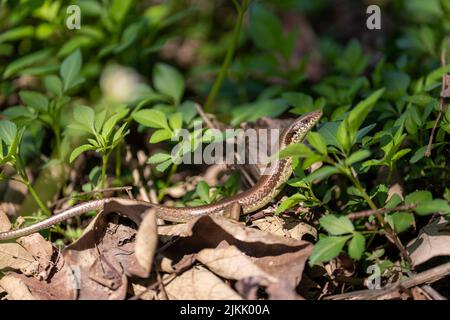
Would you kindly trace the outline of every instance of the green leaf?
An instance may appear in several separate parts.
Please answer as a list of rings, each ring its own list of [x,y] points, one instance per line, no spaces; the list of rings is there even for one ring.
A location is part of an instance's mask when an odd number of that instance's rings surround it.
[[[326,215],[319,219],[320,224],[326,231],[332,235],[341,235],[353,232],[354,231],[354,227],[352,223],[348,217],[344,216],[336,217],[338,216],[332,215]]]
[[[293,207],[303,201],[307,200],[307,198],[303,195],[299,193],[297,193],[282,201],[280,205],[277,208],[275,214],[278,214],[283,212]]]
[[[15,41],[20,39],[33,37],[34,33],[34,27],[32,26],[20,26],[1,33],[0,36],[0,43],[5,42],[11,41]]]
[[[401,197],[396,193],[394,193],[390,198],[385,205],[386,208],[393,208],[397,206],[403,201]]]
[[[32,119],[36,116],[35,115],[31,110],[30,108],[22,106],[14,106],[8,108],[4,110],[2,114],[11,120],[15,120],[23,118],[28,119]]]
[[[339,142],[337,139],[337,133],[339,125],[339,123],[337,122],[326,122],[318,131],[324,138],[327,144],[332,146],[339,147]]]
[[[356,260],[360,260],[365,249],[365,238],[362,234],[358,232],[354,232],[353,237],[349,244],[348,251],[350,257]]]
[[[432,200],[429,200],[421,203],[414,209],[417,214],[420,215],[426,215],[436,213],[438,212],[446,214],[450,213],[450,206],[446,200],[442,199],[436,199]]]
[[[17,126],[12,122],[8,120],[0,120],[0,140],[4,141],[7,146],[10,146],[13,142],[16,136],[17,132]],[[1,148],[1,143],[0,146]]]
[[[169,123],[172,129],[174,130],[181,129],[182,125],[183,117],[182,113],[178,112],[179,113],[172,114],[169,118]]]
[[[148,164],[151,164],[160,163],[168,160],[171,159],[171,155],[162,153],[159,153],[152,155],[147,161]]]
[[[367,158],[371,155],[371,152],[369,150],[365,149],[361,149],[353,153],[348,157],[346,161],[347,165],[351,165],[355,163],[359,162]]]
[[[166,116],[164,113],[158,110],[150,109],[144,109],[133,113],[133,119],[142,125],[153,128],[164,128],[169,129]]]
[[[345,151],[346,153],[350,152],[351,146],[352,146],[350,136],[350,134],[348,122],[348,118],[344,118],[344,119],[340,124],[337,130],[336,138],[338,142],[338,145],[342,151]]]
[[[94,150],[95,148],[95,147],[89,144],[85,144],[78,147],[73,150],[70,156],[70,163],[71,163],[80,155],[84,152],[90,150]]]
[[[255,4],[251,6],[250,19],[249,32],[250,36],[257,47],[261,49],[270,49],[279,52],[284,41],[283,37],[283,31],[280,22],[276,16],[270,11],[263,6],[255,3]]]
[[[158,165],[156,166],[156,170],[162,172],[163,172],[172,164],[172,160],[168,160],[164,162],[162,162]]]
[[[320,153],[324,155],[328,154],[327,153],[327,145],[325,140],[320,133],[316,132],[309,132],[307,135],[307,141]]]
[[[386,98],[388,99],[397,100],[401,98],[406,95],[407,89],[411,81],[409,75],[401,71],[395,70],[386,70],[382,72],[383,82],[386,88]]]
[[[21,70],[32,65],[37,64],[43,63],[49,57],[51,53],[51,49],[44,49],[19,58],[15,60],[7,66],[3,74],[3,78],[5,79],[9,77],[14,75]]]
[[[95,131],[94,123],[95,119],[95,113],[93,109],[87,106],[76,106],[73,111],[74,119],[80,124],[87,129],[86,131],[94,133]]]
[[[395,213],[391,215],[388,217],[388,221],[393,227],[395,231],[399,233],[407,230],[414,222],[414,217],[411,213],[407,212],[395,212]]]
[[[351,138],[354,139],[357,131],[360,127],[366,118],[368,114],[374,105],[377,101],[383,94],[385,90],[383,89],[379,89],[371,94],[371,95],[362,101],[356,106],[352,109],[348,115],[349,125],[349,130]]]
[[[178,105],[184,92],[184,81],[183,77],[176,69],[171,66],[161,63],[157,63],[153,70],[153,82],[155,87],[158,91],[167,95],[173,98],[176,105]]]
[[[235,126],[245,121],[254,121],[264,116],[271,117],[276,117],[282,114],[289,106],[284,99],[268,99],[266,100],[258,100],[254,102],[241,105],[234,107],[231,111],[232,116],[231,125]]]
[[[324,166],[316,170],[309,175],[308,175],[306,179],[309,181],[321,180],[326,178],[330,176],[339,172],[340,171],[336,168],[332,166]]]
[[[405,203],[406,205],[415,204],[420,204],[420,203],[432,200],[432,193],[429,191],[422,190],[420,191],[416,191],[405,196]]]
[[[113,142],[113,147],[114,147],[119,143],[121,139],[127,135],[130,131],[130,130],[125,131],[125,129],[127,126],[127,122],[126,122],[121,125],[121,126],[115,133],[113,137],[112,144]]]
[[[178,108],[178,110],[182,113],[183,117],[183,121],[187,124],[188,124],[194,119],[197,114],[197,111],[195,107],[195,103],[191,101],[184,101]]]
[[[38,111],[44,112],[47,110],[49,102],[48,98],[46,97],[42,94],[38,92],[30,91],[21,91],[20,90],[19,95],[22,101],[28,106]]]
[[[408,148],[406,149],[402,149],[400,150],[396,153],[395,154],[392,158],[392,161],[396,161],[398,160],[407,154],[412,150]]]
[[[411,164],[416,163],[422,159],[425,155],[425,151],[427,150],[428,146],[426,145],[422,147],[418,149],[417,149],[413,156],[411,157],[410,162]],[[443,144],[444,143],[434,143],[436,144],[432,144],[431,150]]]
[[[172,132],[166,129],[157,129],[152,135],[150,139],[150,143],[156,143],[167,140],[171,139],[172,135]]]
[[[61,80],[58,76],[54,75],[50,75],[48,76],[47,76],[43,79],[46,89],[56,96],[58,96],[62,95],[63,85]]]
[[[106,140],[107,139],[108,139],[118,121],[122,119],[128,114],[129,110],[125,108],[119,111],[111,116],[103,125],[102,130],[102,136],[104,136]]]
[[[79,76],[82,64],[82,58],[81,51],[78,49],[70,55],[64,59],[61,65],[60,70],[60,74],[63,80],[64,86],[63,85],[64,92],[76,85],[82,81]]]
[[[120,24],[121,23],[128,12],[131,6],[134,1],[132,0],[113,0],[110,9],[110,14],[114,21]]]
[[[208,185],[205,181],[201,181],[197,184],[196,188],[196,192],[201,199],[202,200],[207,203],[210,203],[211,201],[209,194],[209,191],[210,189]]]
[[[282,94],[282,98],[287,101],[290,105],[291,105],[295,108],[290,110],[291,113],[300,114],[304,114],[311,111],[315,110],[314,102],[312,97],[303,93],[299,92],[286,92]]]
[[[311,255],[309,259],[309,263],[311,266],[318,263],[331,260],[339,255],[343,248],[345,244],[352,236],[330,236],[332,237],[321,238],[315,246]]]
[[[107,109],[105,107],[104,109],[97,113],[96,112],[94,123],[94,127],[96,132],[100,132],[104,124],[106,117],[107,113]]]
[[[283,149],[278,153],[278,157],[281,159],[288,157],[294,156],[301,157],[308,157],[314,155],[314,152],[305,145],[301,143],[299,144],[291,144],[286,147]]]

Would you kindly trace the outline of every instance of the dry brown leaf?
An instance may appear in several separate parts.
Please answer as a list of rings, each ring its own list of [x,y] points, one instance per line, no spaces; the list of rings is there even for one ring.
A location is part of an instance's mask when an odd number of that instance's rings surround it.
[[[10,296],[9,298],[13,299],[16,294],[16,289],[20,292],[25,292],[23,286],[30,292],[34,299],[47,300],[71,300],[77,298],[77,283],[74,274],[76,270],[72,271],[70,267],[61,256],[57,256],[54,271],[48,279],[44,280],[33,277],[27,277],[27,275],[11,272],[6,275],[16,280],[9,280],[18,286],[1,286],[7,291]]]
[[[7,294],[6,299],[11,300],[35,300],[35,299],[26,285],[22,280],[17,278],[10,274],[6,274],[5,276],[0,279],[0,285]]]
[[[194,254],[186,254],[177,263],[173,264],[173,260],[163,256],[159,256],[159,261],[157,262],[158,266],[158,269],[164,272],[169,273],[177,273],[182,272],[188,269],[195,263],[196,255]]]
[[[300,240],[305,234],[309,234],[315,239],[317,239],[317,230],[309,224],[297,220],[293,221],[286,221],[278,217],[274,216],[268,216],[254,221],[253,220],[253,224],[263,231],[271,233],[275,235],[285,237],[289,237]]]
[[[308,246],[307,248],[294,252],[290,252],[275,256],[267,256],[256,259],[255,264],[259,266],[264,271],[278,279],[278,281],[269,285],[267,289],[271,299],[300,299],[296,292],[296,288],[301,281],[305,265],[308,258],[312,251],[312,246]]]
[[[240,280],[249,277],[259,277],[261,280],[260,284],[266,285],[270,282],[276,282],[277,280],[264,271],[259,267],[247,256],[240,251],[234,246],[228,246],[224,248],[208,249],[201,250],[197,255],[197,260],[201,262],[213,272],[227,279]]]
[[[191,224],[185,223],[179,223],[181,224],[168,225],[158,226],[157,231],[158,231],[158,235],[162,236],[166,236],[170,237],[177,236],[187,237],[187,236],[191,235]]]
[[[164,286],[166,294],[170,300],[241,300],[242,298],[219,278],[203,267],[198,266],[190,269],[172,280]],[[168,275],[163,277],[163,282],[165,282],[173,276]]]
[[[287,222],[285,226],[289,233],[292,238],[301,240],[306,235],[310,235],[316,240],[317,240],[318,234],[317,229],[310,225],[306,223],[296,220],[298,221],[292,222]]]
[[[176,261],[182,258],[182,255],[195,253],[206,248],[216,248],[219,244],[223,242],[229,245],[234,245],[242,252],[251,257],[259,257],[275,255],[302,250],[312,246],[309,242],[290,238],[276,236],[258,229],[246,227],[239,223],[224,218],[204,216],[187,224],[190,230],[190,236],[180,238],[175,242],[166,250],[164,255]]]
[[[157,295],[156,291],[149,289],[146,287],[140,284],[132,283],[132,288],[134,296],[139,296],[139,299],[144,300],[154,300],[157,296]]]
[[[39,233],[37,233],[24,237],[19,238],[17,241],[20,244],[30,253],[31,253],[35,260],[39,262],[37,273],[38,271],[38,277],[41,277],[43,279],[47,279],[53,265],[51,259],[52,261],[53,249],[52,244],[44,239]]]
[[[419,234],[419,236],[408,244],[407,249],[410,255],[412,262],[416,266],[425,262],[432,258],[439,256],[450,256],[450,230],[448,229],[449,223],[444,217],[436,217],[427,226],[423,227]]]
[[[257,226],[260,230],[271,233],[272,234],[283,237],[288,237],[290,236],[289,232],[285,229],[283,225],[284,223],[282,219],[278,217],[274,216],[268,216],[254,221],[253,220],[253,225]]]
[[[9,220],[7,215],[4,210],[0,207],[0,232],[5,232],[10,230],[12,226],[10,221]]]
[[[147,210],[145,217],[142,222],[139,228],[138,232],[136,236],[135,249],[135,253],[136,259],[141,267],[145,270],[146,274],[145,278],[149,275],[152,267],[153,259],[157,245],[158,241],[157,229],[156,220],[156,213],[154,209],[149,209],[151,210]]]
[[[268,286],[271,292],[271,298],[281,298],[298,299],[299,297],[296,293],[296,287],[300,282],[304,266],[312,250],[312,246],[309,242],[278,236],[253,228],[246,227],[239,223],[222,218],[205,216],[187,224],[190,230],[191,236],[181,237],[160,253],[171,261],[171,265],[175,265],[189,255],[195,254],[199,255],[198,260],[207,265],[210,269],[223,277],[233,279],[245,279],[242,277],[253,277],[254,281],[261,281],[258,286]],[[268,283],[267,274],[277,281]],[[242,270],[238,270],[234,264],[238,265]],[[279,283],[279,286],[271,286],[275,283]],[[231,245],[235,249],[229,249]]]
[[[122,224],[118,224],[119,216],[102,212],[89,224],[81,238],[63,250],[63,256],[65,260],[75,271],[79,288],[79,299],[97,299],[101,300],[112,299],[110,300],[122,299],[125,297],[128,284],[124,269],[134,265],[133,260],[134,243],[132,241],[135,236],[135,230]]]
[[[19,270],[28,274],[33,273],[32,270],[36,269],[38,263],[30,253],[18,243],[4,243],[0,245],[0,270],[8,268]]]

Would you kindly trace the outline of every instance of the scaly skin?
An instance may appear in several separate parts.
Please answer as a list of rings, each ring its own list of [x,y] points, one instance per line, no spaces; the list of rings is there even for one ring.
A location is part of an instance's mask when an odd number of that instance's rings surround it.
[[[154,208],[158,217],[164,220],[175,222],[185,222],[197,217],[205,215],[218,216],[225,215],[232,206],[237,204],[241,209],[244,214],[254,212],[266,206],[272,199],[278,195],[285,183],[289,178],[292,172],[292,158],[284,158],[275,162],[271,168],[269,174],[263,175],[255,185],[249,189],[239,194],[224,199],[216,203],[194,207],[183,207],[181,208],[169,207],[136,200],[126,200],[134,205],[138,205],[144,208]],[[73,217],[79,216],[87,212],[97,210],[101,210],[107,202],[121,199],[119,198],[105,198],[105,199],[89,201],[78,205],[40,222],[21,229],[0,233],[0,241],[21,237],[31,234]],[[315,111],[304,115],[296,120],[281,133],[280,140],[280,150],[288,145],[301,142],[309,131],[319,120],[322,114],[322,111]]]

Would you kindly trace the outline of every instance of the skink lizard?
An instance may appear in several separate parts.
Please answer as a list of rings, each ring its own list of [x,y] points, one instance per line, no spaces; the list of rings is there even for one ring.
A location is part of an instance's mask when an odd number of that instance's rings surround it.
[[[164,220],[175,222],[185,222],[197,217],[205,215],[218,216],[223,215],[233,206],[237,205],[243,214],[251,213],[266,206],[272,199],[278,195],[285,183],[289,178],[292,172],[292,158],[289,157],[277,160],[272,166],[269,174],[263,175],[254,186],[243,192],[227,198],[213,204],[204,205],[193,207],[170,207],[137,200],[133,200],[133,204],[141,205],[146,208],[154,208],[158,217]],[[103,199],[89,201],[75,206],[47,219],[21,229],[0,233],[0,241],[26,236],[73,217],[79,216],[87,212],[95,210],[101,210],[107,202],[118,198],[107,198]],[[318,122],[322,115],[322,111],[313,111],[298,118],[281,133],[279,142],[280,150],[291,144],[300,143],[312,127]]]

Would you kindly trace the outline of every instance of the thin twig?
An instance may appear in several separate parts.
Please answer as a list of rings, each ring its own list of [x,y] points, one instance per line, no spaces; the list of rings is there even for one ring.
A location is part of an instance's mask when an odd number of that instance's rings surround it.
[[[420,287],[426,294],[430,296],[431,299],[436,300],[448,300],[438,292],[435,289],[428,285],[424,285]]]
[[[195,103],[195,108],[197,112],[200,116],[204,122],[208,127],[208,128],[213,129],[218,129],[216,125],[214,125],[206,114],[203,110],[203,108],[197,103]]]
[[[428,270],[417,274],[407,279],[394,284],[388,286],[382,289],[376,289],[378,290],[371,289],[361,290],[348,293],[329,296],[324,298],[327,300],[335,300],[354,299],[358,300],[375,299],[379,299],[383,297],[388,296],[397,291],[401,291],[426,283],[432,283],[437,281],[449,275],[450,275],[450,262],[446,263]]]
[[[352,220],[355,220],[361,218],[368,217],[373,215],[382,214],[390,212],[401,211],[408,211],[415,208],[418,205],[414,204],[409,204],[411,205],[403,205],[392,208],[383,208],[372,210],[366,210],[348,214],[347,217]]]

